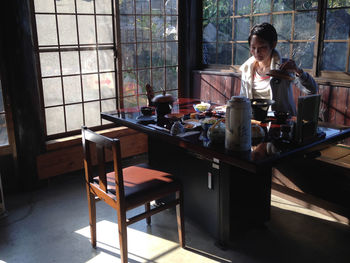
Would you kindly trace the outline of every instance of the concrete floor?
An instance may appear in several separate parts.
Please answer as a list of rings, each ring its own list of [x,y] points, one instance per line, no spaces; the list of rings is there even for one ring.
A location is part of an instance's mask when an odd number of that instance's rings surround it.
[[[129,226],[128,231],[129,262],[133,263],[140,262],[200,263],[213,262],[252,263],[263,262],[346,262],[350,262],[350,226],[329,221],[330,219],[304,209],[277,197],[272,197],[272,203],[271,220],[266,224],[266,228],[254,229],[247,233],[241,240],[234,249],[222,250],[215,246],[215,240],[209,236],[193,222],[186,220],[186,233],[187,249],[179,249],[175,214],[173,210],[166,211],[152,217],[152,225],[148,228],[144,220]],[[89,235],[87,200],[82,176],[72,174],[51,179],[47,185],[39,190],[28,193],[5,196],[7,216],[0,218],[0,263],[31,262],[35,263],[48,262],[120,262],[116,219],[116,212],[102,202],[98,203],[97,208],[98,221],[97,230],[97,248],[93,249],[90,244]]]

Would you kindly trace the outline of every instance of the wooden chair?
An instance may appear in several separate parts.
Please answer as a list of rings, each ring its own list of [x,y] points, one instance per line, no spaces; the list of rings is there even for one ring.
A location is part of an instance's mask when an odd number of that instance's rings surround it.
[[[96,212],[95,201],[102,200],[117,210],[121,262],[124,263],[128,262],[127,247],[127,226],[138,221],[146,218],[147,225],[151,223],[151,215],[155,214],[171,207],[176,206],[179,241],[181,247],[185,247],[184,213],[183,212],[183,196],[181,184],[173,178],[171,174],[152,169],[145,164],[132,166],[122,169],[121,160],[120,141],[117,139],[112,139],[98,134],[82,126],[82,141],[84,153],[84,162],[86,186],[88,201],[91,238],[92,247],[96,247]],[[106,174],[106,168],[105,155],[108,150],[112,152],[113,164],[114,171]],[[131,218],[126,218],[126,211],[142,205],[145,205],[145,211]],[[175,199],[156,206],[155,208],[151,208],[150,202],[154,200],[167,197],[175,193]],[[97,156],[97,171],[98,175],[93,175],[92,155]]]

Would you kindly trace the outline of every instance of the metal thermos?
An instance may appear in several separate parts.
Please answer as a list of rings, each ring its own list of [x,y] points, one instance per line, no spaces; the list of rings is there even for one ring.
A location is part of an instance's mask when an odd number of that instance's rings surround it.
[[[226,111],[226,121],[225,138],[225,148],[229,150],[236,151],[247,151],[251,149],[251,104],[249,99],[245,97],[241,96],[232,96],[232,98],[228,101]]]

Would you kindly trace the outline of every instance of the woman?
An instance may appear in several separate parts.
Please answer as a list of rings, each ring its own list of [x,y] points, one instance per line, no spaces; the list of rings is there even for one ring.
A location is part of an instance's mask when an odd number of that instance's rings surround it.
[[[276,70],[278,69],[295,73],[299,80],[300,84],[306,88],[300,87],[300,85],[295,85],[305,92],[310,93],[317,93],[318,88],[316,83],[310,75],[297,66],[293,60],[288,60],[282,64],[280,54],[275,49],[277,42],[277,33],[274,27],[268,23],[263,23],[254,26],[251,30],[248,40],[250,51],[253,56],[248,59],[240,68],[242,74],[240,95],[253,99],[261,98],[266,99],[274,99],[276,104],[272,105],[272,110],[282,112],[288,112],[292,115],[296,115],[296,109],[293,97],[292,82],[286,79],[275,79],[266,74],[271,70]]]

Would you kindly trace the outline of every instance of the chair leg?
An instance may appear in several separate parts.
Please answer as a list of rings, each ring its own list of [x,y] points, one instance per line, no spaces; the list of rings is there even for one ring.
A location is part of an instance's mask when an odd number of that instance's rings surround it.
[[[92,247],[96,248],[96,210],[95,199],[95,195],[91,193],[90,194],[90,189],[88,185],[87,186],[88,205],[89,209],[89,220],[91,237],[91,241]]]
[[[150,211],[150,202],[149,202],[145,204],[145,211],[148,212]],[[151,217],[150,216],[146,218],[147,225],[150,225],[151,223]]]
[[[181,247],[184,248],[185,246],[185,232],[184,217],[183,198],[183,194],[182,190],[180,190],[176,192],[176,199],[179,199],[179,204],[176,205],[176,213],[178,229],[179,241]]]
[[[128,263],[128,257],[127,238],[127,230],[126,217],[126,213],[118,213],[118,229],[119,235],[120,253],[121,263]]]

